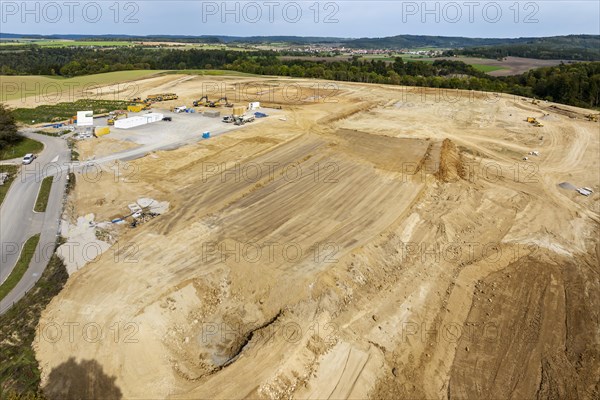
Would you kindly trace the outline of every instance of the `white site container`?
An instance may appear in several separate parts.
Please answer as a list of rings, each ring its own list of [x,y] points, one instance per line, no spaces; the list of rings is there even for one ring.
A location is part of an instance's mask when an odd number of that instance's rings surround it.
[[[92,126],[94,125],[93,116],[93,111],[77,111],[77,126]]]
[[[260,108],[260,102],[250,102],[248,106],[248,110],[255,110]]]
[[[149,113],[147,114],[141,115],[147,119],[147,123],[150,123],[160,121],[163,119],[164,115],[161,113]]]
[[[161,121],[164,115],[160,113],[150,113],[128,118],[122,119],[115,121],[115,128],[123,129],[127,129],[143,125],[154,122]]]

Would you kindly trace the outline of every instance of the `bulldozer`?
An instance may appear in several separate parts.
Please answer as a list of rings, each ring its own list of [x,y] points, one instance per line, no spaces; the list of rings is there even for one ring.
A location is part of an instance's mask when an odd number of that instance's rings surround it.
[[[528,117],[526,121],[529,123],[530,123],[535,127],[543,127],[544,125],[538,121],[535,117]]]

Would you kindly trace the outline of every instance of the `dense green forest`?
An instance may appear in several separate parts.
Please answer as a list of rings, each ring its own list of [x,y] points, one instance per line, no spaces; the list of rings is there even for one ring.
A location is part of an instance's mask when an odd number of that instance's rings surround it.
[[[509,56],[542,59],[580,60],[587,61],[600,61],[600,36],[582,35],[574,35],[566,37],[553,37],[533,39],[520,43],[502,44],[486,46],[466,47],[463,49],[444,51],[445,56],[461,55],[477,57],[500,59]]]
[[[363,60],[325,62],[314,60],[281,60],[274,51],[250,52],[246,53],[223,50],[185,50],[130,48],[118,48],[109,50],[70,48],[29,48],[25,50],[0,51],[3,62],[0,75],[21,74],[74,76],[123,70],[144,69],[163,69],[172,70],[195,69],[223,69],[255,74],[327,79],[331,80],[475,90],[493,91],[540,98],[562,103],[585,107],[600,107],[600,62],[579,63],[536,69],[522,75],[506,77],[492,77],[460,61],[438,59],[432,63],[418,62],[404,62],[401,57],[390,63],[379,60],[361,61]]]

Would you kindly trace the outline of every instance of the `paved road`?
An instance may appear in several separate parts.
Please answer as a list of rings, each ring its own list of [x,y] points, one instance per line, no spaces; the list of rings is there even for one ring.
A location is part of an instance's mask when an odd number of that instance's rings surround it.
[[[70,162],[70,152],[65,140],[24,131],[25,136],[44,143],[44,150],[32,164],[22,167],[19,175],[12,184],[10,189],[0,209],[0,283],[4,281],[10,274],[20,256],[20,250],[27,239],[37,233],[41,233],[39,243],[29,268],[20,282],[0,303],[0,313],[6,311],[12,304],[20,299],[37,281],[45,268],[54,247],[59,226],[59,222],[62,211],[62,202],[68,174],[51,166]],[[35,213],[33,209],[43,178],[54,174],[54,181],[46,211],[42,213]]]

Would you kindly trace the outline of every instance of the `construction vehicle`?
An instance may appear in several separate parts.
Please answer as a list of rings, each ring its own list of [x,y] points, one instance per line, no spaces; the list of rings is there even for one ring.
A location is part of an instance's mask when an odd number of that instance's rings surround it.
[[[206,105],[208,105],[209,101],[208,96],[204,96],[200,98],[200,99],[193,102],[193,106],[196,107],[203,105],[202,103],[203,103],[203,100],[206,100],[206,103],[204,103]]]
[[[538,100],[534,98],[534,100],[533,98],[531,102],[533,105],[537,105],[539,104],[539,100]]]
[[[241,116],[233,117],[234,119],[234,124],[237,125],[244,125],[245,123],[249,123],[255,121],[255,119],[254,115],[245,115]]]
[[[589,121],[594,122],[598,122],[599,118],[598,118],[600,114],[589,114],[585,116]]]
[[[220,106],[222,101],[225,101],[225,104],[223,104],[227,107],[231,107],[235,106],[231,103],[229,103],[227,97],[223,97],[215,101],[209,101],[207,102],[207,106],[213,108]]]
[[[228,123],[233,123],[235,121],[235,117],[232,115],[228,115],[224,117],[223,118],[223,122]]]
[[[225,102],[224,106],[230,108],[234,107],[234,104],[229,102],[227,96],[226,98],[225,96],[216,101],[218,102],[216,103],[221,103],[219,102],[223,101]]]
[[[116,120],[128,117],[128,113],[123,110],[117,110],[110,113],[107,121],[107,125],[111,126],[114,125]]]
[[[139,112],[150,109],[149,103],[139,101],[137,102],[133,102],[128,105],[127,110],[129,112]]]
[[[148,102],[159,102],[178,99],[178,96],[174,93],[162,93],[164,94],[160,94],[148,95],[145,101]]]
[[[545,126],[536,119],[537,118],[532,117],[528,117],[526,121],[529,123],[530,123],[535,127],[542,127]]]

